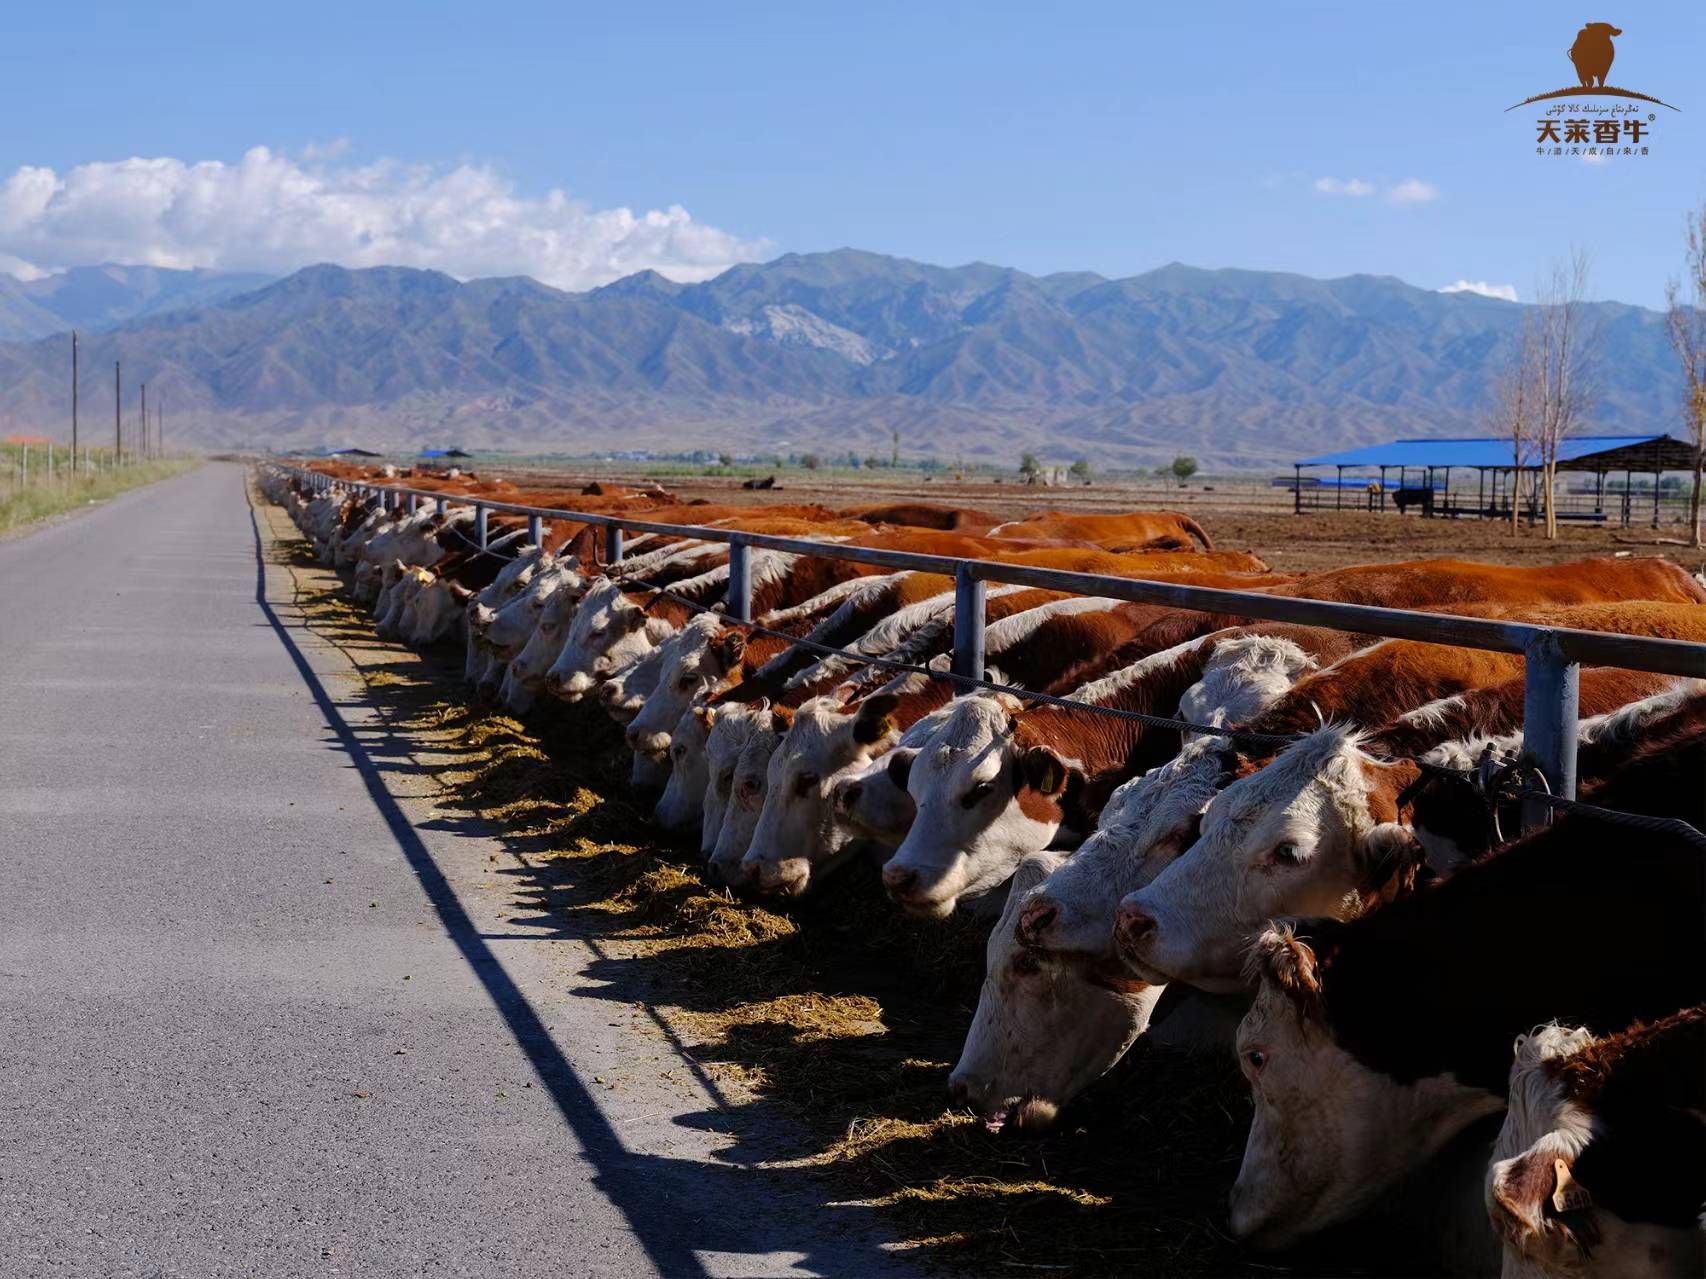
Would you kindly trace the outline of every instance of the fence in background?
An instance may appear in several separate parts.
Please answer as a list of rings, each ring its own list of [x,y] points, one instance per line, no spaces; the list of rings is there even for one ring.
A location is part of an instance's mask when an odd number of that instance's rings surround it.
[[[608,562],[621,560],[624,532],[642,532],[728,544],[730,580],[724,607],[731,619],[751,622],[751,553],[754,548],[944,575],[955,582],[953,673],[977,680],[984,676],[985,584],[994,582],[1418,641],[1521,654],[1525,661],[1524,744],[1556,798],[1574,799],[1580,665],[1600,665],[1681,676],[1706,677],[1706,644],[1270,595],[1258,593],[853,546],[701,526],[666,524],[636,518],[529,506],[415,489],[391,483],[343,481],[317,471],[281,466],[319,491],[339,490],[379,500],[391,509],[415,511],[426,501],[442,514],[451,504],[475,508],[477,543],[487,545],[489,512],[526,517],[530,542],[540,544],[546,521],[566,521],[606,529]],[[1551,806],[1536,797],[1524,803],[1524,825],[1539,826],[1550,820]]]

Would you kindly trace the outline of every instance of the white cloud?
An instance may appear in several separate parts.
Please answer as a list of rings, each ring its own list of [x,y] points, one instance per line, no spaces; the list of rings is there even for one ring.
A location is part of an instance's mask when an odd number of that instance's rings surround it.
[[[1373,195],[1376,189],[1373,184],[1357,178],[1341,179],[1329,176],[1317,178],[1314,183],[1315,190],[1322,193],[1358,197]]]
[[[1583,154],[1581,158],[1583,163],[1590,166],[1599,166],[1609,163],[1609,157],[1605,155],[1590,152]]]
[[[1439,197],[1438,188],[1427,182],[1413,177],[1393,186],[1387,193],[1387,200],[1397,204],[1406,204],[1431,202]]]
[[[435,268],[463,278],[522,273],[563,288],[584,289],[648,267],[682,282],[709,278],[733,264],[761,257],[770,247],[695,221],[681,206],[636,213],[626,208],[595,210],[555,189],[538,198],[517,195],[513,184],[488,167],[464,163],[448,170],[384,160],[362,166],[338,162],[346,144],[340,140],[293,158],[258,146],[234,164],[147,157],[79,165],[61,174],[43,167],[23,166],[0,183],[0,268],[15,274],[106,261],[154,265],[282,272],[323,260],[353,267],[385,264]]]
[[[1462,279],[1437,291],[1444,293],[1468,292],[1484,296],[1514,302],[1518,301],[1517,289],[1512,285],[1495,285],[1485,281],[1472,281]]]

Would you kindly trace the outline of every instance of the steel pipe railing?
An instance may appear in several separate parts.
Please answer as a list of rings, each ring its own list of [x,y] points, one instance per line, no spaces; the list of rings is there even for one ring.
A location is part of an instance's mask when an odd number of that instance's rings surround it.
[[[734,620],[751,621],[751,552],[754,548],[861,563],[894,570],[933,573],[952,579],[956,600],[952,670],[957,674],[981,678],[984,668],[985,584],[994,582],[1426,642],[1521,654],[1525,662],[1525,744],[1555,796],[1574,798],[1579,667],[1584,663],[1706,679],[1706,644],[1302,598],[1149,579],[1128,578],[867,547],[518,504],[365,481],[335,481],[316,472],[284,466],[325,492],[335,483],[362,496],[388,494],[432,497],[441,513],[449,500],[475,508],[478,544],[487,546],[487,512],[527,517],[531,535],[537,521],[565,521],[606,529],[608,564],[621,560],[624,530],[728,543],[730,550],[730,582],[725,610]],[[1525,822],[1544,825],[1553,810],[1542,802],[1525,805]]]

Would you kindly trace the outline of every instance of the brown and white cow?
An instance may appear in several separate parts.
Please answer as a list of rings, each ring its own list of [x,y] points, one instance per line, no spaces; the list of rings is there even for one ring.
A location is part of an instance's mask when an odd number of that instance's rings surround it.
[[[1518,1037],[1509,1081],[1507,1113],[1486,1178],[1486,1205],[1491,1220],[1503,1241],[1505,1279],[1548,1279],[1565,1276],[1663,1277],[1706,1273],[1706,1237],[1701,1217],[1706,1201],[1706,1008],[1695,1007],[1606,1036],[1553,1023]]]
[[[1706,1000],[1706,852],[1683,835],[1629,831],[1585,814],[1573,814],[1549,829],[1418,893],[1349,923],[1323,919],[1267,929],[1254,941],[1249,966],[1258,994],[1238,1033],[1239,1060],[1255,1094],[1254,1120],[1230,1203],[1234,1234],[1261,1247],[1279,1247],[1358,1213],[1472,1122],[1504,1107],[1513,1038],[1553,1018],[1605,1033]],[[1636,804],[1655,778],[1632,776],[1620,802]]]

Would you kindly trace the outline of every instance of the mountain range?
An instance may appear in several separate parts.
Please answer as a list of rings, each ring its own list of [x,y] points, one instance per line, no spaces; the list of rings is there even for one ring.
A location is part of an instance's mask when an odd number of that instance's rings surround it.
[[[1214,466],[1270,467],[1313,453],[1398,437],[1489,434],[1489,387],[1521,323],[1522,305],[1468,293],[1441,294],[1377,275],[1324,280],[1283,273],[1170,266],[1122,280],[1081,272],[1039,276],[981,263],[949,269],[850,249],[737,266],[702,284],[683,285],[647,271],[582,294],[555,290],[525,277],[469,280],[408,268],[309,267],[277,280],[136,268],[84,268],[26,295],[46,312],[82,324],[80,404],[95,431],[111,430],[113,360],[123,361],[128,414],[140,381],[166,409],[168,435],[203,446],[285,448],[357,443],[380,449],[449,443],[522,452],[630,449],[888,453],[896,430],[903,455],[1012,463],[1025,448],[1051,459],[1145,466],[1190,451]],[[1600,389],[1591,425],[1607,431],[1672,431],[1682,391],[1660,313],[1617,303],[1593,303],[1590,318]],[[0,343],[0,424],[68,437],[68,339],[58,335]]]

